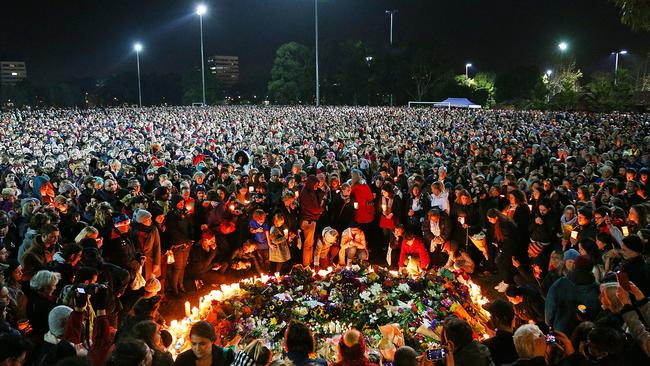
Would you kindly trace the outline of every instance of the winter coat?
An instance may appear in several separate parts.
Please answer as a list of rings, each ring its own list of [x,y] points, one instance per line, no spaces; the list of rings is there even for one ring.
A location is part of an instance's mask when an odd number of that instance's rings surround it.
[[[593,319],[600,310],[601,306],[599,297],[600,293],[599,285],[596,283],[592,273],[582,271],[574,270],[565,277],[559,279],[552,285],[547,294],[545,306],[545,323],[555,330],[560,331],[566,334],[571,334],[575,328],[579,323],[577,316],[577,309],[578,305],[585,305],[587,310],[587,317]]]
[[[441,212],[439,221],[438,223],[439,233],[437,236],[443,240],[443,244],[451,240],[452,229],[452,225],[449,217],[445,212]],[[425,245],[430,245],[431,242],[436,236],[431,230],[432,225],[430,220],[425,219],[422,223],[422,232],[424,239]]]
[[[318,179],[313,174],[307,177],[307,181],[301,192],[299,197],[300,209],[300,214],[299,216],[301,221],[318,221],[321,215],[324,211],[317,191],[314,189],[318,183]]]
[[[414,240],[412,245],[409,245],[404,241],[401,246],[400,256],[399,263],[399,267],[404,267],[407,256],[415,257],[419,257],[419,265],[421,269],[427,269],[430,261],[429,255],[427,250],[421,240],[416,238]]]
[[[455,350],[453,354],[455,364],[461,366],[467,365],[476,366],[494,366],[489,350],[486,346],[474,340],[468,344]]]
[[[374,198],[370,187],[364,183],[360,183],[353,186],[351,192],[351,201],[359,204],[355,210],[354,221],[361,224],[371,223],[374,219],[375,212],[374,205]]]
[[[629,332],[634,340],[641,348],[647,356],[650,356],[650,333],[646,327],[646,324],[650,324],[650,304],[647,297],[634,305],[636,306],[626,305],[621,312],[621,313]],[[640,313],[642,319],[638,318]]]

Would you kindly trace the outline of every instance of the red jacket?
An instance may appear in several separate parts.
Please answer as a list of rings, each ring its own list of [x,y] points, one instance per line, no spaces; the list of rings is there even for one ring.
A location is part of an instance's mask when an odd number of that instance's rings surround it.
[[[407,256],[419,257],[420,264],[420,268],[425,269],[428,267],[430,259],[429,254],[423,243],[420,238],[415,238],[412,245],[407,244],[406,240],[402,240],[399,263],[399,267],[404,267]]]
[[[95,317],[93,328],[92,343],[88,355],[93,366],[103,366],[106,362],[113,344],[113,333],[111,330],[107,316],[104,315]],[[83,336],[83,332],[85,328],[83,324],[84,318],[84,312],[73,311],[69,317],[65,327],[63,339],[74,344],[79,344],[84,342]]]
[[[374,219],[375,212],[374,205],[374,198],[372,192],[370,188],[367,184],[357,184],[352,187],[351,194],[351,198],[352,202],[357,202],[358,206],[355,212],[355,221],[360,224],[371,223]]]

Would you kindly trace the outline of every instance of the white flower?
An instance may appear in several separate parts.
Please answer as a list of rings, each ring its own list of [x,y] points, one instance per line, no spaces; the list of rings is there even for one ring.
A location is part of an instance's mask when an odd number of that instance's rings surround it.
[[[293,313],[300,316],[304,316],[308,313],[308,309],[305,307],[296,307],[293,312],[295,312]]]
[[[370,299],[372,295],[369,291],[363,291],[359,296],[361,300],[365,301],[366,302],[370,301]]]
[[[401,292],[408,293],[410,292],[410,287],[405,283],[401,283],[397,288],[397,290]]]
[[[377,296],[383,292],[382,286],[380,284],[376,283],[374,283],[369,289],[370,292],[375,296]]]

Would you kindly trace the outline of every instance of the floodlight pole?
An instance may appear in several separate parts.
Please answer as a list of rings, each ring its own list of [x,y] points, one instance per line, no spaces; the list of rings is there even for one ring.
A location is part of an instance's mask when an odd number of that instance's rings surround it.
[[[318,24],[318,0],[314,0],[314,4],[315,28],[315,87],[316,99],[315,104],[317,107],[320,106],[320,98],[319,75],[319,47]]]
[[[203,106],[206,106],[206,96],[205,81],[204,60],[204,54],[203,33],[202,18],[202,14],[199,14],[200,26],[201,57],[201,61],[202,83],[202,90]]]
[[[141,88],[141,80],[140,71],[139,54],[139,50],[136,50],[137,69],[138,81],[138,89],[139,105],[140,109],[142,107]]]

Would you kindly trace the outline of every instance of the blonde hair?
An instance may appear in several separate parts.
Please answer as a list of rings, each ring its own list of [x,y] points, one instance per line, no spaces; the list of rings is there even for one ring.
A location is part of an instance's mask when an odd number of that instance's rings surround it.
[[[99,233],[98,229],[92,226],[87,226],[82,229],[74,239],[75,243],[79,244],[83,239],[88,238],[92,235],[98,235]]]
[[[272,353],[268,347],[266,347],[262,341],[257,339],[250,342],[243,350],[248,356],[251,359],[255,362],[255,365],[262,366],[268,365],[270,362],[272,357]]]
[[[619,285],[617,282],[607,282],[609,283],[604,283],[600,285],[600,291],[602,296],[606,297],[609,303],[607,307],[613,313],[617,314],[621,312],[623,305],[616,294],[617,289]]]

